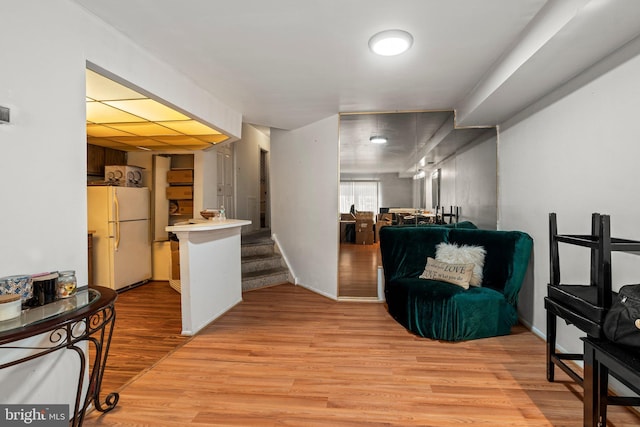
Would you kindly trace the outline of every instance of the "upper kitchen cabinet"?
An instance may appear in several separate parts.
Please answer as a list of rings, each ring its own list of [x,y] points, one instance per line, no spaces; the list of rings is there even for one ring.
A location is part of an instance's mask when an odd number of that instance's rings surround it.
[[[87,175],[90,176],[104,178],[105,165],[127,165],[127,152],[122,151],[90,144],[87,144]]]
[[[113,149],[105,147],[105,166],[114,165],[127,165],[127,152]]]
[[[89,144],[87,146],[87,175],[98,176],[104,176],[105,154],[104,147],[97,146]]]

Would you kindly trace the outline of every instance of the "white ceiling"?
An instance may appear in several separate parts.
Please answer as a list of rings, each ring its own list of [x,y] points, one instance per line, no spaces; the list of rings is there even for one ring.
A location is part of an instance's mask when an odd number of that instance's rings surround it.
[[[227,0],[74,0],[159,58],[169,63],[226,104],[243,114],[243,121],[268,127],[294,129],[338,113],[361,112],[435,110],[455,110],[456,127],[494,125],[502,122],[635,37],[640,33],[640,1],[636,0]],[[368,39],[380,30],[397,28],[410,32],[414,38],[413,48],[398,57],[379,57],[368,51]]]

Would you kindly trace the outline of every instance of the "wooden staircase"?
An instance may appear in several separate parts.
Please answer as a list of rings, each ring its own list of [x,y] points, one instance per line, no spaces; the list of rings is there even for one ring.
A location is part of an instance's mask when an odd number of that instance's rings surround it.
[[[241,251],[242,277],[242,292],[285,283],[291,281],[289,271],[280,254],[275,251],[275,244],[271,237],[270,229],[242,234]]]

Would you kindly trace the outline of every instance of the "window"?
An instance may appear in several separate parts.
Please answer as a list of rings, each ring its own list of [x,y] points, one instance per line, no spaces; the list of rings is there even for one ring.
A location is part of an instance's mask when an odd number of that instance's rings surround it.
[[[378,182],[374,181],[340,181],[340,212],[345,213],[349,212],[351,205],[355,205],[356,211],[368,211],[376,213],[378,212]]]

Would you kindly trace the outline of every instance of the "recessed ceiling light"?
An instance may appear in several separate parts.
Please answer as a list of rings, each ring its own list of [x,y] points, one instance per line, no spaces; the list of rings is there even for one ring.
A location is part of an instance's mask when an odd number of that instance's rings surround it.
[[[369,41],[369,48],[375,53],[384,56],[392,56],[401,54],[410,48],[413,42],[413,38],[411,34],[402,30],[386,30],[373,35]]]
[[[387,143],[387,139],[386,137],[378,136],[373,136],[371,137],[370,138],[370,142],[376,144],[382,144]]]

